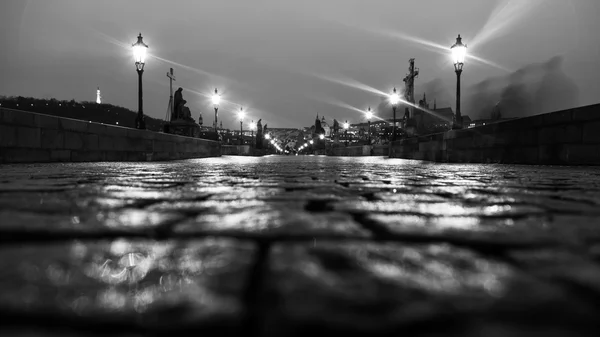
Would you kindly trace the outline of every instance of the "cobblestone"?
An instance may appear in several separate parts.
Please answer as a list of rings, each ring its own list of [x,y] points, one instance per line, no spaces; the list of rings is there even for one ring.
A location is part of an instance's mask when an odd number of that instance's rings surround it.
[[[385,158],[275,157],[224,157],[157,163],[85,163],[0,166],[0,311],[2,336],[138,335],[299,336],[314,334],[389,336],[405,335],[420,336],[597,336],[600,330],[600,170],[593,168],[444,164]]]

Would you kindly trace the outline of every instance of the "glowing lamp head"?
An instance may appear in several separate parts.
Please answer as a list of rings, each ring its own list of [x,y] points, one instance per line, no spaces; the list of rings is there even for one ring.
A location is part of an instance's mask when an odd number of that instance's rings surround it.
[[[212,102],[215,107],[218,107],[220,103],[221,99],[220,95],[219,95],[217,90],[216,87],[214,93],[212,97]]]
[[[238,118],[240,121],[244,121],[243,120],[245,116],[245,111],[244,113],[243,108],[240,108],[240,111],[238,113]]]
[[[395,106],[399,103],[400,99],[400,97],[397,92],[396,89],[397,88],[394,88],[392,93],[389,98],[390,102],[393,106]]]
[[[310,140],[310,144],[314,144],[314,141],[312,140]]]
[[[145,62],[146,54],[148,47],[143,41],[143,36],[142,38],[141,32],[138,37],[138,41],[136,43],[132,45],[134,60],[138,70],[143,70],[143,69]]]
[[[349,124],[350,123],[346,122],[343,124],[343,128],[347,130],[349,128]]]
[[[319,137],[322,141],[325,137],[324,134],[320,134]]]
[[[366,117],[369,121],[373,116],[373,114],[370,107],[369,107],[366,113]]]
[[[269,140],[271,138],[270,135],[271,134],[266,134],[265,137],[265,139]]]
[[[255,123],[252,121],[250,125],[250,128],[252,131],[256,130],[256,123]]]
[[[456,39],[456,43],[451,47],[453,62],[457,71],[462,70],[462,67],[464,63],[466,55],[467,46],[462,43],[462,39],[460,35],[460,33]]]

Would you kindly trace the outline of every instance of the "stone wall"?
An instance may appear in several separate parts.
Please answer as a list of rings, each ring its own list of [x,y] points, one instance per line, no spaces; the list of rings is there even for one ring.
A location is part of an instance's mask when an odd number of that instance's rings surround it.
[[[389,145],[378,145],[374,146],[364,145],[363,146],[333,147],[327,150],[327,155],[332,156],[388,156],[389,152]]]
[[[520,164],[569,165],[600,165],[600,104],[588,106],[496,123],[464,130],[454,130],[442,133],[400,140],[393,143],[390,149],[390,157],[447,162],[496,163]]]
[[[168,160],[220,156],[221,146],[219,142],[207,140],[101,124],[16,110],[0,109],[0,163],[43,162],[119,161],[145,161]]]

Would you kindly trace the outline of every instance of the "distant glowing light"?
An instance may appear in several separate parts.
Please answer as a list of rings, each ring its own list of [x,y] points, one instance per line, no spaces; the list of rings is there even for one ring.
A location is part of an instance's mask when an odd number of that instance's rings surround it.
[[[314,141],[312,140],[310,140],[310,144],[314,144]]]
[[[343,125],[344,130],[345,129],[348,129],[349,127],[349,123],[347,122],[346,121]]]
[[[219,96],[218,92],[216,87],[214,93],[212,96],[212,102],[215,107],[218,107],[220,103],[221,99],[220,94]]]
[[[396,87],[395,89],[394,87],[393,92],[389,97],[390,103],[395,106],[396,105],[400,102],[400,98],[397,92],[396,91]]]
[[[238,113],[238,118],[240,121],[244,121],[243,120],[245,116],[245,112],[244,112],[242,107],[240,107],[240,111]]]
[[[370,107],[369,107],[366,113],[366,117],[369,121],[373,116],[373,114]]]
[[[320,134],[319,137],[321,140],[325,138],[324,134]]]

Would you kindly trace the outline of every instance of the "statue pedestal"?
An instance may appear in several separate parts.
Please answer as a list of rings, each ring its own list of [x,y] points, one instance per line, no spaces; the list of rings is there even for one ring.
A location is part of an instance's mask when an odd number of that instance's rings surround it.
[[[168,123],[167,133],[173,134],[190,137],[198,137],[200,133],[200,126],[193,121],[187,120],[178,119]]]

